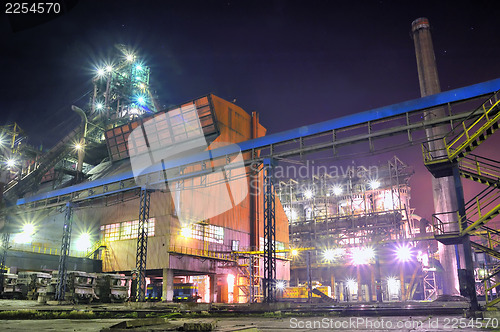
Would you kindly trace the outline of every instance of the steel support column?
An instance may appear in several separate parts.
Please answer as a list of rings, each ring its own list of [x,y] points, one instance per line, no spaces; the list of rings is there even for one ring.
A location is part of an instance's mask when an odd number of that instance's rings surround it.
[[[264,288],[263,292],[265,301],[269,303],[275,301],[275,293],[276,287],[275,283],[276,279],[276,254],[275,250],[276,240],[275,205],[274,171],[274,163],[272,159],[264,159],[264,242]]]
[[[3,293],[4,279],[4,273],[6,273],[6,265],[5,267],[6,262],[6,258],[8,250],[9,243],[10,237],[10,233],[3,233],[2,236],[1,248],[0,265],[0,294]]]
[[[59,263],[58,272],[58,282],[57,280],[55,299],[59,301],[65,301],[65,296],[67,277],[67,258],[69,255],[71,242],[73,203],[69,202],[66,205],[64,224],[63,229],[62,240]]]
[[[140,302],[145,301],[146,289],[146,267],[147,251],[148,229],[148,224],[150,208],[150,200],[151,190],[142,188],[140,198],[140,206],[139,217],[138,232],[137,243],[136,266],[138,272],[136,300]]]
[[[462,239],[466,276],[466,294],[461,294],[469,297],[471,304],[471,310],[474,311],[479,310],[479,307],[476,292],[474,272],[474,265],[472,257],[472,250],[470,241],[470,237],[467,233]],[[461,219],[457,222],[461,223],[460,228],[462,230],[468,227],[464,198],[464,194],[458,164],[453,165],[453,174],[457,199],[459,215]],[[457,257],[457,262],[460,262]]]

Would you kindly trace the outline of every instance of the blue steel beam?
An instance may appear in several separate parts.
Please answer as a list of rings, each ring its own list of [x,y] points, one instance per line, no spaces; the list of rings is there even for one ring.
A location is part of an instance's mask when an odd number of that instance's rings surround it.
[[[319,134],[357,125],[372,121],[376,121],[444,105],[474,98],[490,94],[500,90],[500,78],[493,80],[424,97],[400,103],[382,107],[322,122],[297,128],[235,144],[244,152],[261,149],[277,144]],[[78,191],[133,178],[133,172],[129,171],[117,175],[64,188],[46,193],[19,199],[16,205],[20,205],[68,194]],[[195,154],[167,162],[165,164],[150,168],[150,173],[196,163],[206,160],[213,159],[236,153],[233,145]]]

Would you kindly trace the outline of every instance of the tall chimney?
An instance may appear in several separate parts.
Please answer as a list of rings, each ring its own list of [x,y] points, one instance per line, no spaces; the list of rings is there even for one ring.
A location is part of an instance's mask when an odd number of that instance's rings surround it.
[[[441,92],[435,57],[430,30],[430,25],[427,18],[419,18],[412,22],[412,34],[415,47],[417,64],[421,95],[423,97]],[[438,241],[438,249],[440,262],[444,269],[443,278],[443,294],[456,295],[460,294],[459,289],[457,254],[458,250],[462,251],[462,245],[455,246],[451,245],[447,246]],[[432,182],[435,213],[444,213],[458,210],[458,202],[455,187],[454,176],[448,177],[432,178]],[[427,140],[443,137],[451,129],[445,125],[437,127],[426,129]],[[440,215],[440,218],[443,222],[448,223],[448,231],[459,231],[458,220],[454,214],[448,214]],[[425,120],[430,120],[434,118],[443,117],[446,115],[444,108],[438,108],[424,113]],[[440,150],[445,148],[442,140],[436,140],[431,146],[431,150]]]

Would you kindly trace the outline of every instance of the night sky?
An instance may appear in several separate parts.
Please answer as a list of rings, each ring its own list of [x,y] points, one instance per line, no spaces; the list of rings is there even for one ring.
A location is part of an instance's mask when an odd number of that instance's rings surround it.
[[[151,84],[163,106],[172,106],[208,93],[213,93],[240,106],[248,112],[259,111],[264,126],[271,133],[420,97],[413,42],[410,36],[410,22],[419,17],[426,16],[430,20],[442,90],[448,90],[500,77],[499,3],[492,1],[447,2],[405,1],[122,1],[80,1],[64,15],[39,26],[14,32],[6,15],[1,16],[0,31],[2,44],[0,62],[2,70],[0,108],[2,116],[0,125],[15,121],[29,134],[31,144],[49,147],[79,122],[79,117],[69,109],[72,104],[83,106],[89,101],[83,95],[90,90],[95,67],[106,61],[114,50],[113,44],[121,43],[132,47],[151,69]],[[416,155],[410,162],[421,163],[421,155]],[[418,204],[428,204],[428,198]]]

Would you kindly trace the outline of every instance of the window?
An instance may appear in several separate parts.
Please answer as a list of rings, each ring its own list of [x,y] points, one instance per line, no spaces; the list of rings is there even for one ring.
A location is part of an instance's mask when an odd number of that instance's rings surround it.
[[[219,226],[203,224],[193,224],[192,227],[191,237],[195,239],[221,244],[223,243],[224,235],[224,228]]]
[[[103,225],[100,227],[101,233],[101,238],[107,241],[123,240],[137,238],[138,234],[138,229],[139,221],[137,220],[135,221],[130,221],[118,223]],[[148,236],[155,236],[155,218],[148,219],[147,227],[148,231]]]
[[[239,251],[239,240],[232,240],[232,244],[231,247],[232,251]]]

